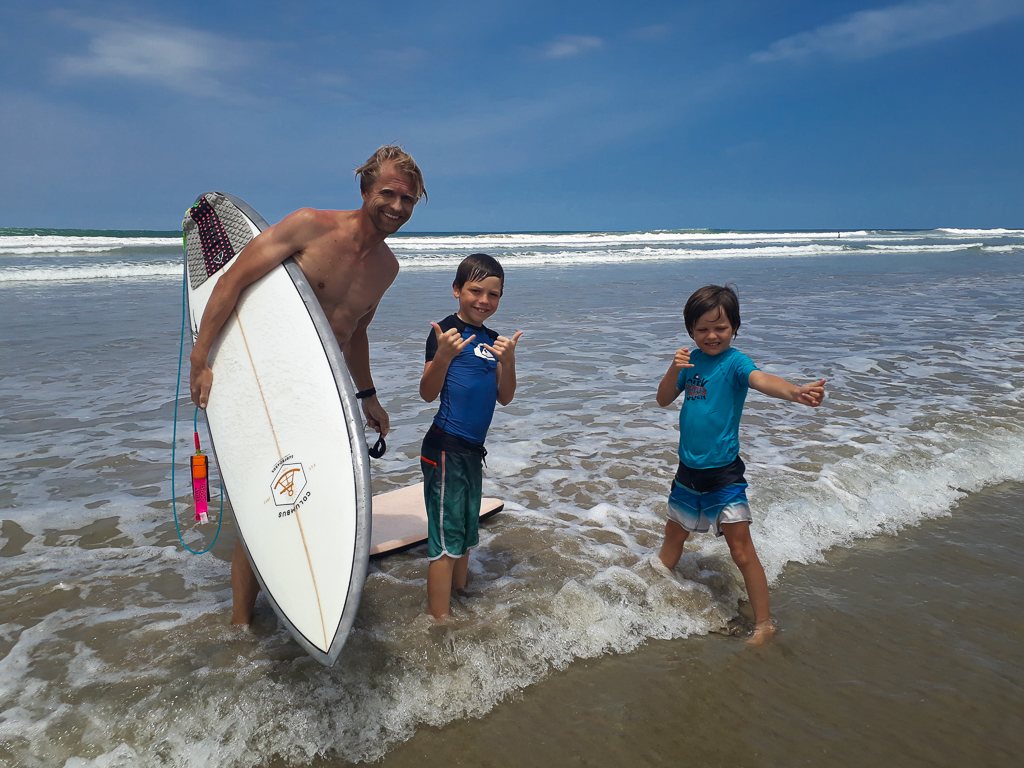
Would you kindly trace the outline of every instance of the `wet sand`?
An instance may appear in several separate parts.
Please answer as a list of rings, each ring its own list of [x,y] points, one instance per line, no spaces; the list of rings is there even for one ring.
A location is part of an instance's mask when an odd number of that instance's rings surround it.
[[[377,764],[387,768],[446,766],[608,766],[641,765],[785,766],[800,765],[875,766],[1019,766],[1024,752],[1024,662],[1019,643],[1024,634],[1024,534],[1019,523],[1024,486],[1006,483],[966,497],[947,518],[929,521],[896,537],[883,536],[829,552],[827,564],[788,567],[773,593],[775,613],[783,630],[768,647],[750,649],[739,638],[719,635],[650,643],[632,654],[580,661],[498,706],[484,718],[454,722],[441,729],[425,727]],[[328,758],[320,766],[348,765]]]

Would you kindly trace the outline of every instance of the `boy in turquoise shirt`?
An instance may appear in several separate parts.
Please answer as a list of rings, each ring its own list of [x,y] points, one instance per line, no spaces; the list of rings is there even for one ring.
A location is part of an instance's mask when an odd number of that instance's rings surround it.
[[[739,300],[733,288],[711,285],[697,290],[684,306],[684,326],[698,348],[691,353],[685,348],[678,350],[658,387],[657,403],[665,408],[686,392],[679,419],[680,431],[679,464],[670,495],[664,541],[658,557],[669,570],[677,565],[690,532],[706,532],[713,526],[718,537],[724,535],[732,556],[743,577],[755,619],[755,628],[749,644],[761,644],[776,631],[771,619],[767,579],[750,536],[750,511],[746,496],[745,466],[739,456],[738,428],[748,386],[770,396],[817,408],[825,396],[825,379],[800,386],[759,370],[750,359],[730,346],[740,327]]]

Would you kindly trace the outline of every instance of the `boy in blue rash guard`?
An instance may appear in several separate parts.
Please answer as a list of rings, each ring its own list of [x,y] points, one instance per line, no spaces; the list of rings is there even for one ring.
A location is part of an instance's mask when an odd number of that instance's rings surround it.
[[[732,556],[743,577],[755,619],[754,632],[748,643],[761,644],[776,631],[771,619],[767,580],[750,535],[751,516],[746,496],[745,466],[739,456],[738,428],[748,386],[770,396],[817,408],[825,395],[825,380],[798,386],[759,370],[748,357],[730,346],[740,327],[739,299],[732,288],[712,285],[699,289],[688,300],[684,308],[685,328],[696,344],[698,350],[679,349],[658,387],[657,402],[663,407],[670,405],[681,393],[686,392],[679,419],[680,431],[679,466],[670,492],[664,541],[658,557],[670,571],[677,565],[690,532],[707,532],[712,525],[717,536],[724,535]]]
[[[433,329],[426,341],[426,361],[419,392],[427,403],[441,396],[440,407],[422,444],[421,458],[428,523],[428,610],[435,619],[442,620],[449,615],[451,587],[464,588],[467,579],[469,549],[478,543],[484,444],[496,402],[506,405],[512,401],[516,389],[515,350],[522,330],[509,339],[485,327],[482,323],[496,311],[503,293],[504,273],[499,263],[487,254],[472,254],[459,265],[452,291],[459,304],[458,312],[437,323],[431,322]]]

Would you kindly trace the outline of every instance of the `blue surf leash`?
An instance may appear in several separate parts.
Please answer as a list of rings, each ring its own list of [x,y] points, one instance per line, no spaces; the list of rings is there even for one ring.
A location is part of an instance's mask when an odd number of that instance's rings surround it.
[[[203,554],[210,551],[219,537],[223,515],[223,502],[224,498],[223,483],[220,484],[220,510],[218,514],[218,521],[217,530],[212,542],[205,549],[195,550],[189,547],[183,540],[176,506],[175,487],[176,439],[178,407],[182,367],[185,330],[187,319],[187,268],[183,276],[182,320],[177,380],[176,384],[172,446],[172,506],[177,534],[180,542],[185,549],[194,554]],[[197,422],[199,409],[196,405],[193,422],[194,432],[198,436]]]

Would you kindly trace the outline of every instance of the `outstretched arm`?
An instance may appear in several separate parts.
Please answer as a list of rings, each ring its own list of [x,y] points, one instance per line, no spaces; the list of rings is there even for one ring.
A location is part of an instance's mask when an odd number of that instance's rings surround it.
[[[683,368],[694,367],[689,361],[689,352],[687,348],[681,348],[675,354],[673,360],[660,383],[656,398],[658,404],[663,407],[670,405],[679,395],[682,391],[678,386],[679,373]]]
[[[509,404],[513,400],[517,385],[517,379],[515,365],[515,350],[523,331],[517,331],[511,339],[499,335],[493,346],[485,344],[481,345],[492,352],[498,362],[497,377],[498,383],[497,402],[504,406]]]
[[[213,374],[208,362],[208,357],[214,342],[236,305],[242,291],[290,256],[302,250],[318,233],[317,225],[310,209],[302,209],[291,214],[277,224],[270,227],[253,239],[235,258],[234,262],[221,276],[210,295],[201,321],[198,335],[191,354],[190,389],[193,402],[204,409],[208,403]]]
[[[826,379],[799,386],[791,383],[780,377],[755,370],[750,373],[748,380],[749,386],[762,393],[772,397],[799,403],[812,407],[818,407],[824,399]]]

